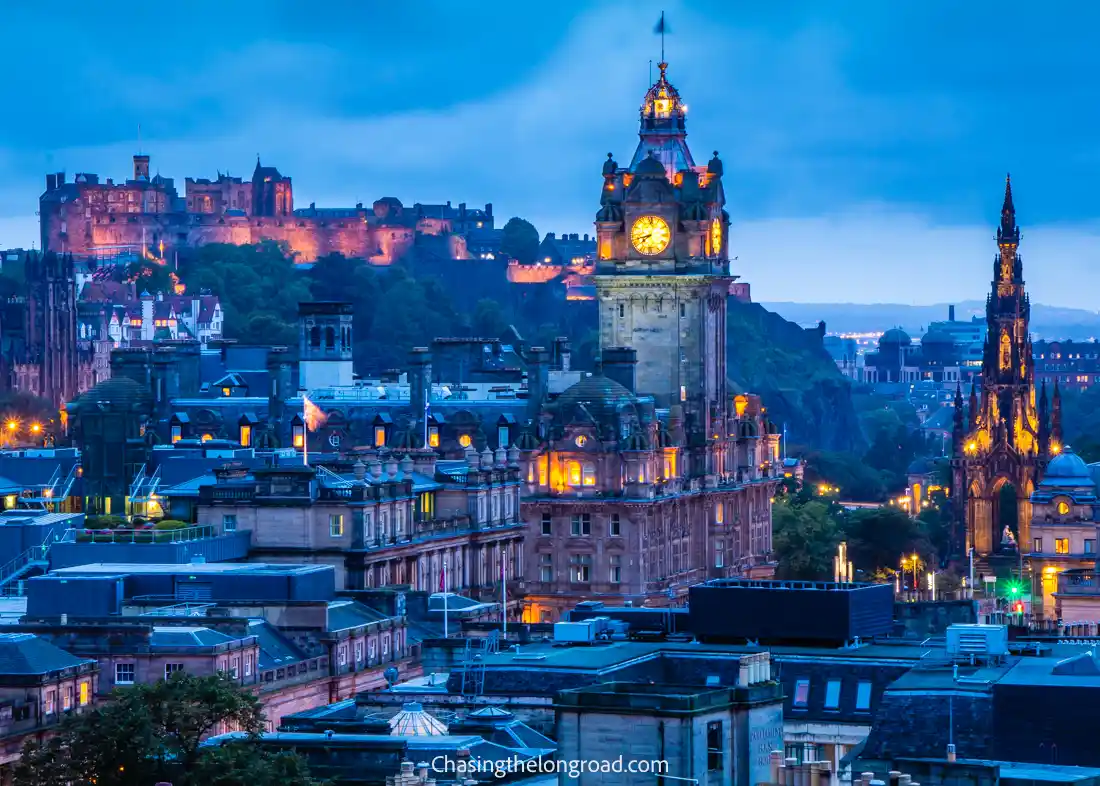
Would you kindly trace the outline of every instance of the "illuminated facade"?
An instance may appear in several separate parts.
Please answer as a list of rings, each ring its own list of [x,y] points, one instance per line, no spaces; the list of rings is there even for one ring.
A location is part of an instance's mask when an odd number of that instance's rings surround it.
[[[1032,515],[1031,496],[1051,455],[1059,452],[1061,440],[1060,402],[1056,394],[1053,418],[1048,420],[1045,390],[1036,398],[1033,354],[1029,332],[1030,303],[1024,287],[1021,258],[1018,252],[1020,234],[1016,221],[1010,181],[1007,181],[997,238],[999,252],[995,259],[991,294],[987,299],[987,331],[983,359],[980,394],[972,385],[967,423],[957,414],[953,435],[953,467],[957,521],[966,521],[965,545],[981,557],[1009,552],[1027,555],[1032,545],[1030,527]],[[999,528],[1002,487],[1009,483],[1015,491],[1017,531],[1010,534]],[[961,389],[956,393],[956,413],[962,413]],[[961,533],[956,533],[956,543],[961,547]]]
[[[527,487],[523,508],[528,527],[526,620],[556,620],[563,610],[584,599],[655,606],[675,604],[691,584],[715,576],[770,575],[771,498],[779,477],[778,438],[756,396],[730,394],[726,384],[726,306],[731,284],[721,162],[716,153],[706,167],[696,167],[686,143],[684,104],[660,63],[660,77],[643,98],[638,147],[628,168],[620,168],[610,153],[604,165],[601,204],[596,219],[595,297],[598,302],[602,367],[535,412],[535,426],[519,444]],[[529,364],[529,394],[538,401],[540,360]]]
[[[79,173],[71,183],[63,173],[48,174],[40,203],[41,248],[86,257],[110,259],[128,255],[170,261],[179,251],[213,243],[241,245],[272,241],[283,244],[299,261],[308,262],[331,253],[366,259],[377,265],[388,265],[407,252],[415,242],[430,238],[438,253],[453,258],[468,258],[465,239],[468,232],[493,229],[492,205],[470,210],[464,205],[404,205],[394,197],[385,197],[365,207],[361,203],[352,208],[295,208],[291,178],[258,161],[250,181],[220,173],[216,180],[186,178],[184,197],[179,195],[173,179],[151,174],[149,155],[134,156],[134,177],[118,183],[91,173]]]

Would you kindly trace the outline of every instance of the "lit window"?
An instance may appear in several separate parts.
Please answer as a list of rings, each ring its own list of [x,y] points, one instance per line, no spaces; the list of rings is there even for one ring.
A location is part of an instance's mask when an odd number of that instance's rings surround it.
[[[686,402],[687,393],[686,386],[681,386],[680,391],[680,398],[681,402]]]
[[[201,438],[202,443],[203,442],[207,442],[213,440],[213,435],[209,433],[204,433]]]
[[[548,459],[545,455],[538,458],[538,481],[540,486],[544,486],[548,485]]]
[[[724,510],[723,505],[720,503],[716,505],[715,512],[715,520],[716,524],[722,524],[724,519]]]
[[[857,710],[866,711],[870,709],[871,701],[871,696],[872,682],[862,681],[857,684],[857,690],[855,708]]]
[[[240,439],[239,437],[240,444],[244,447],[250,447],[252,438],[252,425],[242,425],[240,428]]]
[[[178,442],[182,437],[182,427],[179,425],[171,425],[171,442],[174,443]]]
[[[1070,511],[1070,506],[1064,501],[1059,501],[1057,504],[1057,510],[1058,514],[1063,515],[1067,515]]]
[[[458,440],[459,444],[464,448],[470,447],[472,443],[471,435],[465,434],[461,434]]]
[[[841,680],[828,680],[826,687],[825,709],[839,709]]]
[[[430,426],[428,430],[428,441],[429,447],[435,448],[439,447],[440,441],[439,434],[439,430],[437,426]]]
[[[810,684],[808,679],[796,679],[794,696],[792,702],[792,706],[797,707],[805,707],[808,705],[809,691]]]
[[[292,444],[294,448],[302,449],[305,445],[305,439],[304,426],[300,425],[294,425],[292,428]]]
[[[334,514],[330,516],[330,537],[341,537],[344,533],[344,519],[343,514]]]
[[[72,708],[73,700],[73,687],[70,685],[65,687],[62,700],[62,710],[67,711]]]
[[[571,461],[566,463],[566,474],[568,486],[580,486],[582,483],[582,471],[581,464],[575,461]]]
[[[583,465],[583,472],[582,481],[584,486],[594,486],[596,482],[595,466],[587,463]]]
[[[133,684],[135,679],[135,664],[131,663],[118,663],[115,667],[115,684]]]
[[[227,397],[231,396],[231,392],[232,392],[230,387],[224,387],[223,386],[222,391],[223,396]]]
[[[384,426],[375,426],[374,431],[374,447],[384,447],[386,440],[386,430]]]
[[[1069,554],[1069,538],[1055,538],[1055,553],[1063,555]]]

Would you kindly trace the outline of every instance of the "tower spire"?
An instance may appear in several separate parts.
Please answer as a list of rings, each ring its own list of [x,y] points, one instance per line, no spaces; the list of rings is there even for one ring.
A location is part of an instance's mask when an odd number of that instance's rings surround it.
[[[1014,204],[1012,194],[1010,174],[1006,174],[1005,193],[1001,213],[1001,222],[998,232],[997,240],[999,245],[1019,245],[1019,230],[1016,224]]]

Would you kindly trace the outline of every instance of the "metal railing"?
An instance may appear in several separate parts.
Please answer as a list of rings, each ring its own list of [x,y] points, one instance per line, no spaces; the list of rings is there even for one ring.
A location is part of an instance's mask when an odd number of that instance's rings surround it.
[[[43,566],[48,565],[48,555],[51,547],[54,543],[62,541],[62,537],[54,533],[40,544],[29,548],[11,560],[0,567],[0,596],[23,595],[23,583],[16,580],[26,572],[31,566]]]
[[[67,542],[88,543],[174,543],[190,542],[215,537],[220,533],[215,525],[197,525],[183,528],[159,530],[154,528],[134,529],[94,530],[96,529],[70,530],[71,534],[66,538]]]

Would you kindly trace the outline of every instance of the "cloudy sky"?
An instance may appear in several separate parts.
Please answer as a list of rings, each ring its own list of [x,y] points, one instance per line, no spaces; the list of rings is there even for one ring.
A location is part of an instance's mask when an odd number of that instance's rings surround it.
[[[121,178],[139,142],[162,174],[175,177],[250,174],[257,155],[294,178],[296,205],[347,205],[392,194],[405,202],[493,203],[498,218],[523,215],[543,231],[589,231],[598,201],[601,163],[609,150],[627,160],[636,144],[637,108],[661,49],[652,27],[662,9],[667,12],[669,76],[689,105],[689,140],[700,163],[716,148],[724,159],[736,272],[752,283],[756,300],[931,303],[985,296],[991,271],[993,236],[1006,171],[1012,171],[1028,282],[1036,302],[1095,309],[1100,280],[1100,152],[1097,142],[1100,4],[1042,4],[1027,0],[901,3],[880,0],[762,3],[747,0],[499,1],[410,0],[406,2],[269,0],[162,4],[127,0],[102,11],[96,4],[59,0],[6,7],[0,134],[0,246],[29,246],[37,236],[35,211],[46,171],[89,171]]]

